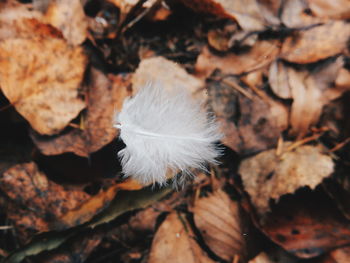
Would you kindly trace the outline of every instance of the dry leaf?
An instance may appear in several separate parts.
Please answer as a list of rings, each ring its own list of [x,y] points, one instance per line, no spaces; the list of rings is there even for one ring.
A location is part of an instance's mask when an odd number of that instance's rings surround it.
[[[156,83],[166,89],[170,90],[174,87],[183,87],[188,89],[192,92],[193,96],[199,99],[207,98],[203,88],[204,84],[202,81],[187,73],[180,65],[173,62],[162,57],[153,57],[151,58],[147,58],[142,60],[139,65],[132,79],[133,88],[137,90],[151,82]]]
[[[291,151],[284,152],[281,156],[277,156],[275,149],[270,150],[260,153],[255,156],[243,160],[240,166],[239,171],[242,177],[244,188],[249,194],[252,202],[260,214],[266,213],[269,209],[269,200],[272,199],[278,201],[281,196],[289,193],[293,193],[302,186],[307,186],[313,189],[333,172],[334,166],[332,158],[322,153],[319,147],[307,145],[301,146]],[[291,144],[285,144],[286,147]]]
[[[284,59],[290,62],[303,64],[306,63],[312,63],[339,54],[346,48],[348,40],[350,36],[350,23],[342,21],[333,21],[323,25],[313,27],[307,30],[297,32],[292,36],[286,39],[282,47],[281,56]]]
[[[350,2],[347,0],[331,0],[333,1],[325,0],[307,0],[309,6],[312,12],[315,16],[324,18],[341,19],[349,19],[350,17]]]
[[[241,255],[245,254],[245,242],[242,234],[243,232],[239,206],[237,202],[232,201],[226,193],[219,189],[215,192],[207,197],[201,198],[196,201],[193,210],[195,223],[209,248],[217,255],[221,258],[231,263],[235,255]]]
[[[265,223],[260,226],[262,231],[272,240],[291,254],[303,258],[312,258],[328,252],[332,250],[349,244],[350,226],[349,221],[344,218],[332,201],[323,193],[319,191],[304,190],[295,195],[286,196],[272,209],[272,213],[270,213],[264,221]]]
[[[166,263],[214,263],[214,261],[209,258],[196,242],[192,231],[184,216],[181,220],[179,214],[174,212],[169,215],[159,228],[153,240],[148,262],[151,263],[163,263],[166,258]]]
[[[55,0],[50,2],[48,8],[45,15],[45,19],[48,23],[57,28],[62,32],[67,42],[73,45],[78,45],[82,43],[86,39],[88,23],[87,22],[82,4],[80,0]]]
[[[85,69],[86,58],[81,47],[71,47],[62,39],[53,36],[47,33],[53,32],[52,28],[33,20],[27,20],[22,23],[20,28],[19,37],[14,36],[0,41],[0,82],[1,88],[4,94],[14,106],[18,112],[26,118],[35,130],[42,134],[54,134],[61,130],[85,107],[85,103],[78,98],[78,89],[82,80]],[[32,29],[30,37],[22,38],[22,33],[27,34]],[[22,27],[25,25],[27,33]]]
[[[289,81],[289,75],[287,69],[287,67],[281,62],[277,60],[270,65],[269,74],[269,83],[272,90],[275,94],[281,98],[285,99],[289,99],[292,98],[291,89]]]
[[[322,22],[322,19],[314,17],[308,12],[309,8],[306,1],[302,0],[287,0],[283,1],[283,7],[281,13],[281,19],[284,25],[285,25],[290,28],[297,28],[304,27],[317,24]]]
[[[197,73],[201,76],[208,77],[215,69],[220,69],[223,74],[232,74],[236,75],[255,70],[263,67],[271,63],[275,59],[278,54],[280,49],[278,41],[258,41],[247,53],[243,53],[239,55],[231,53],[227,54],[224,56],[217,56],[213,54],[209,51],[207,47],[204,48],[199,56],[198,56],[195,68]]]
[[[235,19],[238,23],[244,30],[251,31],[263,30],[267,24],[261,11],[259,5],[256,0],[240,0],[236,1],[226,0],[206,0],[204,1],[182,0],[182,2],[196,11],[214,14],[220,17],[227,18]]]
[[[79,206],[89,198],[89,195],[82,191],[74,190],[66,190],[61,186],[49,180],[43,173],[39,171],[35,163],[26,163],[16,165],[7,170],[0,178],[0,188],[7,196],[11,201],[6,215],[13,221],[16,228],[22,241],[27,241],[33,234],[50,230],[53,222],[69,211]]]
[[[301,261],[297,258],[293,257],[289,254],[284,251],[285,250],[279,249],[274,249],[271,251],[269,251],[269,253],[262,252],[258,254],[255,258],[249,261],[249,263],[297,263]]]
[[[31,137],[41,152],[47,155],[55,155],[67,152],[73,152],[80,156],[89,156],[89,154],[98,150],[112,141],[117,136],[117,131],[113,126],[115,111],[120,110],[124,99],[132,93],[129,89],[130,75],[125,75],[111,76],[112,82],[100,71],[93,68],[90,76],[91,82],[88,87],[87,96],[87,104],[88,104],[86,116],[84,120],[84,130],[75,129],[67,133],[64,133],[54,137],[46,137],[32,133]]]
[[[335,62],[322,67],[313,73],[306,71],[296,71],[288,67],[287,72],[289,85],[293,99],[293,102],[291,110],[291,134],[297,135],[300,137],[304,136],[308,131],[309,127],[317,123],[321,114],[323,106],[327,104],[332,100],[340,96],[347,89],[332,87],[337,77],[338,73],[341,68],[343,63],[342,58],[338,58]]]

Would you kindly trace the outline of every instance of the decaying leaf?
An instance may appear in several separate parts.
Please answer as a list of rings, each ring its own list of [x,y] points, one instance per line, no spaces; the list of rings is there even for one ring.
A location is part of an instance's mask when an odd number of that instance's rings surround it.
[[[62,32],[67,42],[73,45],[78,45],[82,43],[86,39],[87,33],[87,26],[88,26],[82,4],[80,0],[55,0],[50,2],[48,8],[45,15],[45,19],[48,23],[57,28]]]
[[[89,198],[89,195],[82,191],[76,190],[66,190],[61,186],[53,182],[48,180],[46,176],[39,170],[35,163],[26,163],[16,165],[4,172],[0,179],[0,188],[8,197],[11,201],[7,215],[13,222],[17,230],[20,234],[22,241],[27,241],[34,234],[47,231],[51,229],[51,224],[60,217],[69,211],[79,206]]]
[[[226,193],[221,190],[218,190],[207,197],[201,198],[196,201],[193,210],[195,223],[209,248],[217,255],[221,258],[231,263],[235,255],[245,255],[245,246],[244,241],[242,233],[243,233],[240,211],[238,203],[233,201]]]
[[[291,89],[289,79],[289,75],[286,67],[282,63],[277,60],[270,65],[269,74],[269,82],[272,90],[275,94],[281,98],[285,99],[289,99],[292,98]]]
[[[337,209],[332,201],[323,193],[316,191],[304,190],[295,195],[282,198],[281,202],[272,208],[272,213],[267,216],[264,224],[260,226],[262,231],[272,240],[291,254],[303,258],[312,258],[328,252],[332,250],[349,244],[350,224]]]
[[[303,31],[299,31],[285,41],[282,47],[281,54],[282,58],[290,62],[303,64],[306,63],[312,63],[341,53],[346,47],[350,34],[350,23],[343,21],[333,21],[323,25],[315,26]]]
[[[264,100],[248,89],[243,88],[239,82],[235,79],[227,78],[224,83],[213,81],[208,84],[208,102],[217,117],[219,123],[224,136],[222,142],[234,150],[241,153],[253,153],[273,147],[277,142],[280,132],[286,128],[288,117],[287,108],[280,104],[268,98]]]
[[[198,56],[195,68],[197,72],[200,76],[208,77],[215,69],[220,69],[223,74],[235,74],[233,75],[241,74],[245,72],[249,72],[263,67],[268,65],[275,59],[278,54],[280,49],[278,41],[258,41],[248,52],[237,55],[232,53],[229,53],[224,56],[218,56],[211,53],[207,47],[204,48],[199,56]]]
[[[120,110],[124,99],[132,93],[129,89],[129,84],[130,80],[129,75],[122,75],[111,77],[112,81],[99,70],[92,68],[90,76],[91,81],[87,91],[87,112],[84,121],[84,125],[83,129],[75,129],[53,137],[41,136],[34,133],[31,134],[33,140],[42,153],[49,155],[55,155],[67,152],[73,152],[80,156],[89,156],[89,154],[98,150],[113,140],[117,134],[117,130],[113,127],[113,123],[116,111]]]
[[[16,33],[9,37],[0,41],[0,83],[2,91],[19,113],[26,118],[35,130],[42,134],[54,134],[61,130],[85,107],[85,103],[78,97],[78,90],[82,81],[86,62],[86,58],[81,48],[69,46],[64,40],[52,34],[55,30],[48,26],[32,19],[19,21],[21,26],[12,29]]]
[[[184,262],[193,263],[213,263],[214,261],[210,259],[200,247],[194,239],[194,235],[190,227],[185,218],[174,212],[169,215],[159,228],[153,240],[148,263],[163,263],[165,259],[170,263],[180,263]]]
[[[332,158],[322,153],[321,149],[316,146],[307,145],[298,147],[294,150],[284,152],[282,155],[278,156],[275,149],[270,150],[260,153],[255,156],[243,160],[240,166],[239,171],[242,177],[244,187],[250,196],[251,200],[259,213],[262,214],[269,211],[269,200],[272,199],[278,201],[281,196],[289,193],[293,193],[298,189],[304,186],[309,186],[312,190],[333,172],[334,166]],[[286,147],[291,144],[285,144]]]

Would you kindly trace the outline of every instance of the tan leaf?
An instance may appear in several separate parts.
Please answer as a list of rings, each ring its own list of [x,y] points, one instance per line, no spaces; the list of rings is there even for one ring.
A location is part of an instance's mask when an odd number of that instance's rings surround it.
[[[289,99],[292,98],[291,89],[288,79],[289,77],[287,69],[284,65],[284,64],[276,60],[271,65],[269,71],[269,82],[272,90],[275,94],[281,98],[285,99]]]
[[[277,56],[280,50],[279,45],[277,41],[259,41],[246,53],[238,55],[231,53],[229,53],[224,56],[217,56],[213,54],[209,51],[207,47],[204,48],[199,56],[198,56],[195,68],[198,74],[202,76],[208,77],[215,69],[220,69],[223,74],[232,74],[236,75],[255,70],[263,67],[271,63]]]
[[[221,190],[218,190],[207,197],[198,199],[195,203],[193,210],[195,223],[209,248],[217,255],[221,258],[231,263],[235,255],[241,255],[245,253],[244,249],[245,249],[244,239],[242,233],[240,212],[238,203],[231,200],[227,194]]]
[[[319,147],[307,145],[301,146],[292,151],[288,151],[279,156],[276,155],[276,150],[274,149],[263,152],[250,158],[245,159],[240,165],[239,172],[241,174],[245,190],[249,193],[251,199],[258,212],[262,214],[269,210],[269,200],[274,199],[278,201],[281,196],[289,193],[293,193],[302,186],[307,186],[313,189],[333,172],[334,166],[332,158],[322,153]]]
[[[53,2],[51,0],[45,15],[45,19],[47,22],[60,30],[67,41],[69,43],[73,45],[78,45],[82,43],[86,39],[87,33],[87,29],[88,25],[83,8],[82,4],[80,0],[54,0]]]
[[[322,22],[321,19],[312,16],[305,11],[309,8],[306,2],[302,0],[287,0],[283,2],[283,6],[281,14],[281,19],[284,25],[285,24],[287,27],[292,28],[296,28],[308,26],[316,24]]]
[[[287,69],[288,80],[293,100],[291,111],[291,120],[290,120],[292,128],[291,133],[300,137],[304,136],[307,133],[310,126],[316,124],[319,119],[323,106],[330,102],[332,100],[340,96],[346,89],[334,87],[334,89],[332,86],[338,75],[338,73],[341,68],[343,63],[342,58],[338,58],[335,62],[325,66],[318,71],[311,73],[307,71],[296,71],[291,68]]]
[[[89,154],[98,150],[112,141],[117,136],[117,130],[113,126],[114,116],[117,110],[120,110],[124,99],[132,93],[128,88],[130,81],[130,75],[124,76],[110,76],[111,80],[100,71],[92,68],[90,76],[91,81],[87,91],[87,112],[84,121],[84,129],[75,129],[63,134],[49,138],[34,133],[30,134],[34,142],[43,154],[48,155],[55,155],[67,152],[72,152],[80,156],[89,156]]]
[[[214,261],[209,258],[196,242],[192,231],[185,218],[180,219],[178,213],[172,212],[166,219],[159,228],[153,240],[148,263],[163,263],[165,259],[169,263],[214,263]]]
[[[303,64],[306,63],[311,63],[333,56],[342,52],[346,48],[347,42],[350,36],[350,23],[343,21],[333,21],[323,25],[316,26],[304,31],[300,31],[293,36],[286,39],[282,47],[281,57],[290,62]]]
[[[192,92],[193,96],[199,99],[205,99],[206,95],[204,89],[204,83],[200,80],[193,76],[187,73],[180,65],[173,62],[162,57],[154,57],[148,58],[142,60],[139,65],[132,79],[133,87],[135,91],[151,82],[155,83],[161,86],[166,89],[171,89],[175,86],[184,87],[188,89]]]
[[[313,14],[314,14],[319,17],[331,18],[336,19],[349,19],[350,17],[350,2],[347,0],[334,0],[330,1],[326,0],[307,0],[309,6]]]

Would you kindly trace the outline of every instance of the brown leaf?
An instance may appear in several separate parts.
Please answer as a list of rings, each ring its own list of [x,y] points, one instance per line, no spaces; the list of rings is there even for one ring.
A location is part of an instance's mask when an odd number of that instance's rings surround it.
[[[296,263],[300,261],[298,259],[293,257],[289,254],[284,251],[277,250],[273,250],[268,253],[268,254],[264,252],[259,253],[255,258],[249,261],[249,263]]]
[[[224,134],[223,143],[239,153],[251,153],[267,149],[273,147],[276,143],[281,131],[285,129],[287,124],[288,116],[287,108],[265,96],[265,100],[254,94],[249,90],[243,88],[237,80],[232,78],[226,78],[223,82],[217,81],[213,81],[208,84],[208,103],[217,117],[221,130]]]
[[[285,40],[283,46],[282,45],[281,57],[290,62],[303,64],[316,62],[319,60],[324,59],[339,54],[346,48],[347,42],[350,36],[350,23],[342,21],[333,21],[323,25],[313,27],[307,30],[301,31],[290,37]]]
[[[255,31],[259,30],[263,30],[267,24],[261,11],[259,5],[256,0],[251,0],[245,1],[241,0],[237,1],[225,0],[206,0],[204,1],[182,0],[182,2],[196,11],[214,14],[220,17],[227,18],[235,19],[238,23],[244,30]]]
[[[318,17],[326,18],[341,19],[349,19],[350,17],[350,2],[347,0],[334,0],[330,1],[326,0],[307,0],[309,6],[313,14],[314,14]]]
[[[284,197],[279,204],[273,208],[272,213],[267,216],[261,228],[264,233],[276,243],[290,253],[302,258],[310,258],[315,257],[339,247],[349,244],[350,226],[349,221],[344,218],[333,203],[325,194],[318,191],[314,192],[309,191],[299,192],[297,195]]]
[[[49,180],[43,173],[39,171],[35,163],[26,163],[16,165],[4,172],[0,179],[0,188],[7,196],[12,201],[8,208],[7,215],[13,221],[16,228],[22,241],[27,241],[33,234],[50,230],[51,224],[60,217],[69,211],[79,206],[89,198],[89,195],[82,191],[76,190],[66,190],[61,186]]]
[[[15,33],[21,37],[14,36],[0,41],[0,83],[3,93],[14,106],[18,112],[26,118],[35,130],[42,134],[54,134],[61,130],[85,107],[85,103],[78,98],[78,89],[82,80],[85,69],[86,59],[81,48],[69,46],[64,40],[48,34],[55,31],[50,27],[33,20],[26,20],[21,22],[21,28],[15,28],[21,31]],[[20,34],[28,34],[31,30],[30,37],[24,37]],[[25,24],[25,30],[22,28]]]
[[[198,74],[202,76],[208,77],[215,69],[220,69],[223,74],[232,74],[236,75],[255,70],[263,67],[267,65],[273,61],[278,54],[280,49],[278,41],[258,41],[248,52],[238,55],[231,53],[229,53],[224,56],[217,56],[213,54],[209,51],[207,47],[204,48],[199,56],[198,56],[195,68]]]
[[[333,89],[333,84],[337,77],[338,73],[341,68],[343,63],[341,58],[338,58],[335,62],[322,67],[313,73],[306,71],[296,71],[288,67],[287,72],[289,85],[293,99],[293,103],[291,109],[291,118],[290,122],[292,128],[291,133],[300,137],[304,136],[308,131],[309,127],[317,123],[321,114],[323,106],[327,104],[332,100],[340,96],[346,89],[334,87]]]
[[[87,29],[88,25],[83,8],[80,0],[55,0],[50,2],[48,8],[45,15],[45,19],[47,22],[60,30],[67,41],[69,43],[73,45],[78,45],[82,43],[86,39],[87,33]]]
[[[240,211],[238,203],[231,200],[229,196],[220,189],[207,197],[196,200],[193,210],[195,223],[209,248],[217,255],[221,258],[231,263],[235,255],[241,255],[245,253],[245,246],[242,232]]]
[[[174,212],[169,215],[159,228],[153,240],[148,263],[157,263],[164,262],[164,258],[168,263],[213,263],[214,261],[209,258],[196,242],[192,231],[185,218],[181,216]]]
[[[124,99],[131,94],[129,87],[130,80],[129,75],[125,76],[121,75],[117,76],[110,76],[113,82],[100,71],[93,68],[90,76],[91,82],[88,88],[87,95],[87,104],[88,104],[86,116],[84,120],[84,126],[83,130],[79,129],[75,129],[67,133],[64,133],[54,137],[45,137],[32,133],[31,137],[41,152],[47,155],[55,155],[67,152],[72,152],[80,156],[89,156],[89,154],[98,150],[113,140],[117,134],[117,130],[113,126],[114,117],[116,110],[120,110]]]
[[[275,149],[270,150],[260,153],[255,156],[243,160],[240,166],[239,171],[242,177],[244,188],[248,192],[252,202],[260,214],[266,213],[269,209],[269,200],[272,199],[278,201],[281,196],[289,193],[293,193],[302,186],[307,186],[313,189],[333,172],[334,166],[332,158],[322,153],[318,147],[308,145],[298,147],[294,150],[284,152],[281,156],[277,156]],[[288,147],[289,143],[284,146]]]

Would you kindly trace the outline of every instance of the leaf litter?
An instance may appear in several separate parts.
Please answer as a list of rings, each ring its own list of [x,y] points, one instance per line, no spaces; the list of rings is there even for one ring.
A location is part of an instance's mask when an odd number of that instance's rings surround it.
[[[350,82],[349,45],[349,4],[345,0],[281,1],[250,0],[246,1],[212,0],[198,1],[177,0],[141,1],[120,0],[54,1],[22,1],[8,0],[0,3],[0,114],[2,125],[0,140],[1,241],[0,249],[3,262],[71,262],[78,260],[85,262],[298,262],[347,263],[349,252],[349,161],[350,109],[348,105]],[[170,187],[143,186],[121,174],[117,152],[124,147],[113,124],[116,112],[120,111],[124,100],[150,81],[160,83],[166,90],[178,86],[186,87],[195,99],[203,100],[220,125],[223,152],[219,165],[208,167],[208,173],[193,172],[196,176],[174,194]]]

